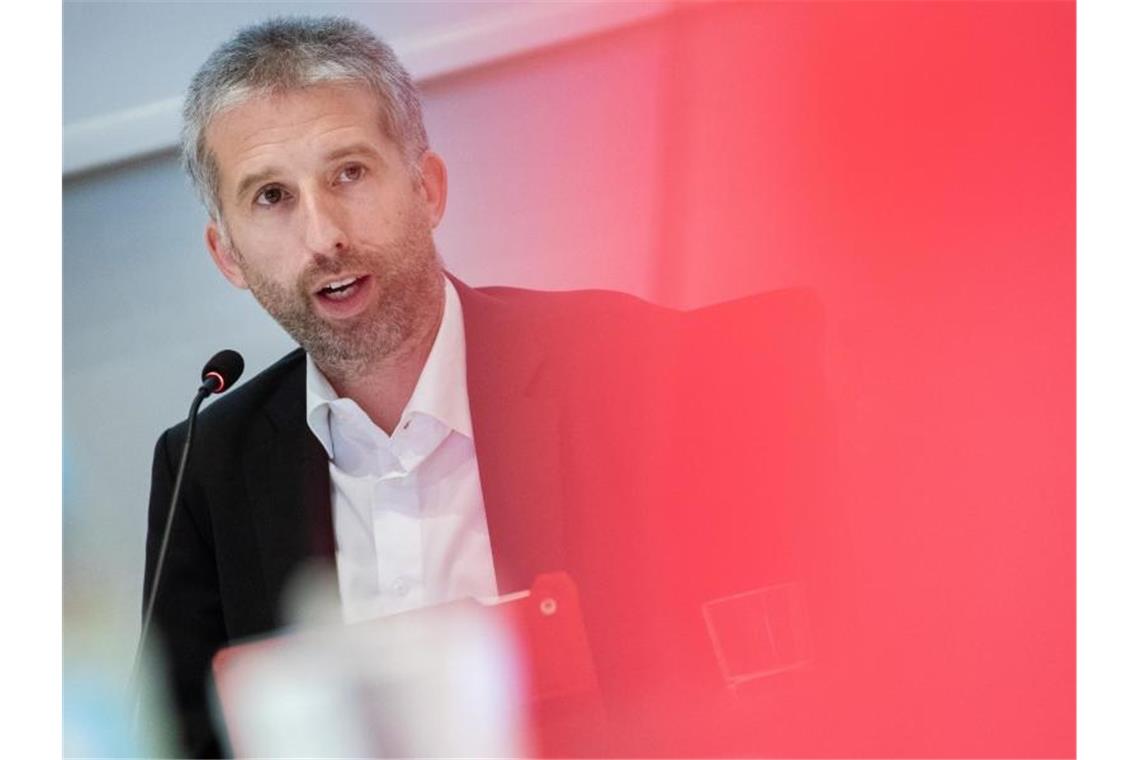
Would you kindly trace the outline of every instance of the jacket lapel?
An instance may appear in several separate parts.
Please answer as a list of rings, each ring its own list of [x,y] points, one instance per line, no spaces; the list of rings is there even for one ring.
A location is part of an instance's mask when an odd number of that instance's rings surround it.
[[[538,573],[565,569],[563,514],[564,501],[559,430],[559,409],[556,399],[542,389],[541,376],[546,363],[540,335],[535,334],[533,317],[496,295],[475,291],[452,277],[462,305],[465,333],[468,393],[480,478],[500,595],[528,588]]]
[[[335,563],[327,457],[319,442],[308,428],[304,415],[305,365],[302,356],[264,406],[266,412],[254,427],[245,464],[246,485],[255,525],[260,559],[269,598],[277,607],[293,574],[308,560]],[[280,623],[280,609],[273,609],[271,614],[275,622]]]

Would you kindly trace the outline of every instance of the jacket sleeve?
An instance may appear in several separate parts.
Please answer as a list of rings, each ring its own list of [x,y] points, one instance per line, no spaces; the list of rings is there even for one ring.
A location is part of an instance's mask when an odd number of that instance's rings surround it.
[[[212,656],[226,641],[212,537],[208,523],[208,512],[200,486],[186,479],[174,514],[169,543],[158,587],[153,618],[145,647],[164,693],[161,698],[172,708],[177,732],[170,745],[190,757],[219,757],[223,751],[211,722],[209,689],[213,689],[209,675]],[[154,455],[147,530],[143,609],[156,580],[155,573],[172,494],[177,461],[185,432],[184,426],[166,431],[157,442]]]

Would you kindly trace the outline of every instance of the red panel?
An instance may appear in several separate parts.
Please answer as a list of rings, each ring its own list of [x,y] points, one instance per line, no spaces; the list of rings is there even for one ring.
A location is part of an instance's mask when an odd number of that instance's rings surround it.
[[[1070,3],[850,3],[737,4],[690,12],[675,27],[675,83],[665,152],[675,157],[665,191],[669,299],[695,305],[778,286],[807,285],[821,295],[828,331],[827,364],[840,427],[840,492],[851,522],[859,571],[858,604],[866,622],[865,730],[856,753],[914,756],[1072,756],[1075,752],[1075,7]]]

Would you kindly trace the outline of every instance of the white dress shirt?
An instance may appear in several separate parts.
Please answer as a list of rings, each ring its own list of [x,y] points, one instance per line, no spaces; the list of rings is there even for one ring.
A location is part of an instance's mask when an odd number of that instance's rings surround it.
[[[306,417],[309,426],[328,454],[338,582],[346,623],[468,597],[493,597],[498,593],[477,464],[466,385],[465,339],[460,301],[452,283],[446,278],[442,322],[417,384],[391,437],[373,423],[353,399],[339,397],[311,359],[307,359]]]

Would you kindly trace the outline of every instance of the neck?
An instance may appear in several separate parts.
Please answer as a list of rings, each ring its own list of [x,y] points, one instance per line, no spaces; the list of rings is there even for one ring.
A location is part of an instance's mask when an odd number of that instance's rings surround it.
[[[396,351],[373,362],[348,376],[332,376],[321,369],[338,395],[354,400],[376,425],[388,434],[392,434],[415,388],[439,330],[443,314],[443,299],[442,293],[437,307]]]

